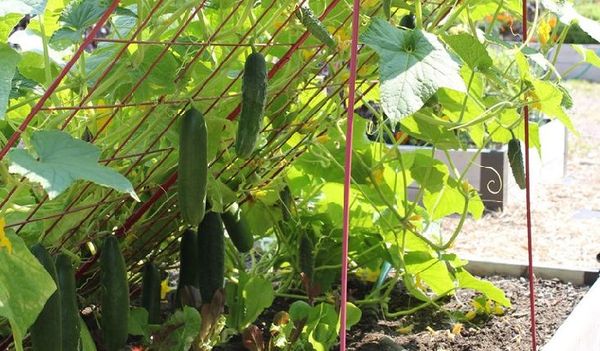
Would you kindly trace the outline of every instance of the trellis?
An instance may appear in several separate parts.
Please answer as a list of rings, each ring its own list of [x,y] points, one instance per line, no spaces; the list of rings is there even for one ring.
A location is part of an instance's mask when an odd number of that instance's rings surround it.
[[[230,24],[236,11],[240,11],[245,1],[238,0],[223,21],[205,41],[181,41],[189,26],[206,8],[208,0],[201,0],[182,21],[169,41],[139,39],[142,32],[147,29],[151,20],[168,1],[156,0],[153,6],[138,23],[128,38],[97,38],[97,33],[108,22],[119,5],[120,0],[113,0],[59,74],[0,151],[0,161],[19,141],[23,133],[29,132],[32,121],[53,114],[64,113],[65,117],[58,129],[68,131],[71,124],[87,111],[102,111],[107,117],[89,143],[101,142],[100,135],[108,130],[112,121],[126,109],[143,108],[138,120],[134,122],[118,145],[109,145],[110,153],[100,161],[103,165],[130,164],[120,172],[127,176],[142,170],[149,158],[155,161],[139,184],[134,184],[136,192],[147,198],[137,205],[131,198],[108,189],[97,201],[81,205],[95,185],[85,184],[66,208],[50,213],[42,212],[50,201],[47,195],[29,210],[25,220],[5,225],[19,233],[28,227],[40,222],[49,222],[42,238],[64,230],[60,240],[54,250],[79,248],[89,241],[111,233],[123,238],[131,237],[133,231],[145,233],[130,251],[123,252],[133,274],[142,269],[138,262],[149,255],[157,262],[167,261],[178,249],[179,232],[172,232],[169,227],[179,217],[175,197],[177,173],[171,169],[164,169],[176,152],[173,147],[160,147],[160,141],[176,124],[178,119],[192,103],[205,103],[204,115],[214,113],[220,103],[235,102],[225,119],[234,120],[240,112],[239,73],[219,92],[209,95],[203,94],[211,81],[225,76],[228,63],[245,54],[251,45],[266,55],[275,48],[287,49],[268,70],[269,79],[279,78],[294,54],[306,49],[314,50],[305,62],[284,79],[283,85],[274,91],[269,91],[268,107],[301,80],[301,76],[310,64],[317,62],[326,66],[342,55],[342,51],[336,50],[321,62],[319,56],[327,48],[323,43],[307,44],[310,36],[308,31],[300,32],[291,42],[283,43],[277,40],[295,18],[295,9],[309,0],[290,5],[292,10],[267,41],[249,44],[249,39],[265,17],[274,12],[276,1],[271,2],[236,41],[216,41],[226,25]],[[266,186],[284,171],[287,166],[305,152],[312,140],[326,132],[327,123],[317,127],[313,134],[308,134],[282,155],[276,155],[289,140],[292,134],[315,121],[315,112],[299,122],[275,128],[269,123],[263,129],[267,142],[262,151],[242,162],[233,159],[219,166],[233,141],[219,151],[209,167],[216,178],[227,176],[230,181],[242,171],[261,172],[260,177],[265,180],[258,188]],[[148,101],[134,101],[135,94],[169,51],[179,46],[197,50],[175,75],[173,82],[177,84],[189,73],[208,49],[219,47],[230,51],[202,81],[197,82],[188,98],[172,98],[168,93]],[[94,42],[120,46],[96,80],[75,104],[60,106],[54,104],[53,99],[66,76],[85,55],[85,48]],[[125,58],[132,45],[158,46],[161,51],[120,102],[112,104],[91,104],[95,93]],[[298,112],[305,112],[313,102],[321,109],[330,95],[341,94],[354,77],[342,79],[340,84],[333,82],[345,72],[350,61],[343,59],[341,67],[323,78],[319,72],[311,75],[301,87],[292,93],[297,95],[304,91],[315,91]],[[163,112],[163,108],[174,109],[165,125],[142,152],[125,153],[126,146],[136,140],[137,133],[149,127],[156,114]],[[356,26],[358,15],[356,8],[352,11],[347,1],[331,0],[319,15],[322,22],[327,23],[332,10],[346,6],[346,11],[332,35],[351,25],[353,12]],[[84,293],[95,288],[95,265],[98,255],[92,255],[77,270],[77,277],[86,281],[80,289]],[[128,214],[117,227],[83,235],[79,240],[73,240],[91,221],[98,221],[98,228],[106,228],[120,212]],[[358,100],[378,85],[377,81],[361,80],[357,82]],[[0,202],[1,211],[18,192],[16,184]],[[277,166],[263,170],[259,158],[278,159]],[[61,224],[77,217],[82,213],[87,213],[66,229],[61,228]],[[357,69],[363,68],[376,55],[372,54],[360,60]],[[150,180],[162,174],[163,182],[149,187]],[[293,130],[282,137],[272,132],[284,129]],[[373,15],[382,9],[380,4],[370,10]],[[243,195],[238,201],[247,201],[249,196]],[[290,98],[285,107],[293,103]],[[356,0],[355,6],[364,1]],[[321,77],[323,82],[315,84]]]

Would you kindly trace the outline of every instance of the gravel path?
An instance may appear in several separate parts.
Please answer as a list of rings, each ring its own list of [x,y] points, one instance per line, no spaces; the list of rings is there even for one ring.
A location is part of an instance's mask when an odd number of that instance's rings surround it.
[[[574,100],[574,107],[569,113],[580,136],[569,135],[569,150],[566,177],[559,184],[546,184],[536,187],[532,197],[532,214],[534,245],[534,263],[589,268],[600,268],[595,256],[600,252],[600,85],[577,81],[567,83]],[[527,240],[525,222],[525,195],[523,190],[509,196],[516,196],[515,201],[510,201],[503,212],[485,215],[480,221],[467,220],[462,235],[456,244],[455,250],[462,255],[523,262],[527,262]],[[445,231],[452,230],[458,221],[455,217],[444,220],[443,227]]]

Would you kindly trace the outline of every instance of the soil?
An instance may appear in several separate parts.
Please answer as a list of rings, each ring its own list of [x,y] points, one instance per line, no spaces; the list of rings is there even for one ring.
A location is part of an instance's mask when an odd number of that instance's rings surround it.
[[[457,311],[467,312],[471,307],[469,302],[473,296],[472,292],[460,291],[457,296],[445,302],[442,310],[424,309],[411,316],[396,320],[384,320],[374,311],[364,311],[362,321],[349,332],[349,350],[384,350],[461,351],[476,351],[480,350],[491,351],[502,350],[511,351],[530,350],[531,346],[529,309],[528,282],[522,278],[507,278],[496,276],[486,278],[505,291],[513,306],[500,316],[477,317],[469,324],[465,323],[459,333],[453,334],[452,330],[456,323],[452,320],[450,312]],[[537,343],[542,346],[549,340],[574,307],[587,291],[589,287],[575,287],[569,283],[562,283],[557,280],[537,280],[536,288]],[[410,329],[412,324],[412,332],[403,335],[403,330]]]
[[[363,308],[363,314],[360,322],[352,328],[348,334],[347,350],[382,351],[529,351],[531,346],[528,283],[525,278],[508,278],[496,276],[486,278],[504,291],[513,305],[500,315],[478,315],[469,322],[462,322],[462,327],[453,334],[452,329],[457,327],[457,322],[452,317],[462,312],[462,315],[472,309],[471,302],[475,294],[466,290],[459,291],[456,296],[438,302],[441,309],[427,308],[405,317],[391,320],[384,319],[379,310]],[[555,280],[537,280],[536,288],[537,343],[542,346],[547,342],[588,290],[588,286],[578,287]],[[294,300],[277,298],[272,306],[261,315],[256,323],[263,331],[263,339],[268,342],[270,324],[277,311],[287,311],[289,306]],[[399,287],[392,292],[390,311],[404,310],[418,305]],[[350,299],[361,299],[370,291],[369,286],[351,278],[349,292]],[[245,351],[239,338],[235,337],[226,344],[217,346],[214,350],[229,351]]]
[[[568,138],[568,153],[565,178],[560,182],[533,187],[532,200],[532,213],[534,257],[534,264],[555,265],[596,269],[600,267],[596,257],[600,251],[600,186],[600,112],[600,84],[589,83],[581,81],[570,81],[565,84],[572,95],[574,106],[569,113],[575,127],[579,132],[579,136],[570,134]],[[480,220],[467,219],[454,249],[459,255],[466,257],[480,257],[485,255],[486,259],[496,259],[522,262],[527,262],[527,242],[525,222],[525,191],[509,191],[509,201],[503,212],[488,213]],[[451,232],[458,222],[458,218],[448,218],[443,221],[442,226],[445,232]]]

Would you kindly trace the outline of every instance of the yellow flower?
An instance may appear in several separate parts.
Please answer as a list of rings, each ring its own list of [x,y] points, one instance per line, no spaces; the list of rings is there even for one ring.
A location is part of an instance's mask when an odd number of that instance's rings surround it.
[[[463,328],[463,324],[461,323],[455,323],[452,328],[451,331],[451,333],[455,335],[459,335],[462,332]]]
[[[397,331],[400,334],[404,335],[409,334],[413,331],[414,327],[414,324],[411,324],[404,327],[398,328]]]
[[[384,183],[384,167],[378,167],[372,171],[372,176],[374,180],[375,184],[380,185],[383,183]]]
[[[167,295],[172,289],[168,284],[168,279],[166,279],[161,282],[161,300],[163,300],[165,299]]]
[[[5,227],[6,223],[4,217],[0,217],[0,248],[5,248],[8,250],[9,254],[12,254],[13,248],[12,249],[12,244],[8,238],[6,236],[5,231]]]
[[[542,45],[544,45],[548,42],[550,38],[550,34],[552,30],[552,27],[549,21],[542,21],[539,26],[537,30],[538,37],[539,41]]]

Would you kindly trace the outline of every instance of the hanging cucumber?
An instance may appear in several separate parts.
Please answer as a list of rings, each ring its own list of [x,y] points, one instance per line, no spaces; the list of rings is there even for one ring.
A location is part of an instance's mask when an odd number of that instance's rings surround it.
[[[382,5],[384,14],[388,20],[391,18],[391,6],[392,0],[382,0]]]
[[[523,159],[521,147],[519,140],[514,138],[509,141],[508,146],[508,153],[507,153],[510,166],[515,180],[520,189],[525,189],[526,185],[525,180],[525,175],[523,163]]]
[[[205,120],[201,112],[193,108],[186,112],[182,118],[180,130],[180,136],[178,174],[178,194],[180,210],[184,221],[191,226],[196,226],[201,222],[205,212],[208,168],[208,158],[207,129]]]
[[[79,310],[77,302],[75,272],[70,257],[64,254],[60,254],[56,259],[56,267],[58,283],[61,295],[62,327],[62,351],[78,351],[80,342],[80,333]]]
[[[190,295],[192,291],[187,289],[193,287],[198,288],[199,282],[198,272],[197,268],[199,264],[199,258],[197,236],[196,232],[190,229],[186,229],[181,237],[180,248],[180,261],[179,280],[176,295],[176,305],[181,306],[185,305],[192,306],[194,305]]]
[[[224,238],[223,223],[220,214],[210,211],[206,215],[199,227],[197,240],[198,244],[198,252],[199,262],[198,269],[200,293],[204,304],[210,303],[216,290],[222,288],[224,279]]]
[[[300,240],[299,249],[299,265],[302,273],[304,273],[307,278],[312,281],[313,275],[314,262],[313,251],[313,244],[311,239],[306,231],[302,231]]]
[[[405,28],[408,29],[414,29],[416,25],[416,18],[414,14],[410,13],[404,16],[403,16],[400,22],[400,26]]]
[[[161,289],[161,279],[158,267],[153,262],[149,262],[145,264],[143,271],[142,286],[142,293],[141,297],[142,305],[148,312],[148,324],[161,324],[160,311]]]
[[[228,234],[234,245],[239,252],[248,252],[253,247],[254,239],[250,228],[241,211],[241,209],[237,203],[233,203],[221,215],[222,219]]]
[[[299,12],[296,13],[301,22],[311,34],[324,44],[333,50],[337,49],[337,44],[335,40],[324,25],[308,6],[304,6],[300,7]]]
[[[260,132],[262,128],[263,118],[265,109],[267,92],[267,68],[264,56],[258,52],[254,52],[247,57],[245,64],[242,85],[242,97],[241,112],[238,124],[235,149],[238,157],[243,158],[248,158],[255,149],[258,142]]]
[[[283,189],[279,192],[279,196],[282,207],[282,214],[284,222],[290,221],[295,214],[296,214],[294,200],[291,190],[288,185],[285,185]]]
[[[103,333],[105,347],[107,351],[118,351],[125,347],[128,335],[129,299],[129,290],[125,262],[119,247],[117,236],[109,236],[104,239],[100,257],[100,280],[102,295],[101,301],[102,305],[101,325]]]
[[[32,253],[38,260],[50,275],[57,285],[57,289],[50,297],[47,301],[44,307],[33,324],[30,328],[30,332],[33,351],[58,351],[62,350],[62,334],[61,311],[61,296],[58,282],[56,269],[53,260],[47,250],[41,244],[36,244],[31,249]]]

